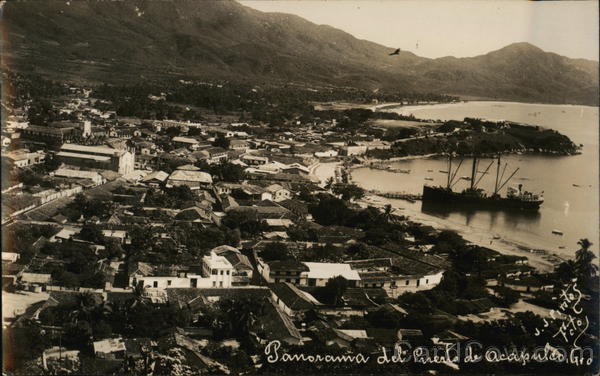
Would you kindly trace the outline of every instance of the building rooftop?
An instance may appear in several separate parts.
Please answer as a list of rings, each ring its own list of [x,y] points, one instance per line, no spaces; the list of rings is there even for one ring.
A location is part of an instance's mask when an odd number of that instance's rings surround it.
[[[208,184],[212,184],[212,177],[208,173],[200,171],[176,170],[169,176],[169,180],[187,181],[194,182],[204,183]]]
[[[326,263],[304,262],[304,263],[309,269],[307,277],[317,279],[328,279],[333,278],[337,276],[341,276],[348,280],[360,280],[360,277],[357,271],[351,269],[350,265],[346,264],[338,263]]]
[[[66,143],[61,146],[61,151],[72,152],[91,153],[108,155],[109,156],[120,155],[124,152],[121,150],[119,150],[108,147],[100,146],[87,146],[83,145],[73,144]]]
[[[110,157],[106,156],[102,156],[86,154],[71,152],[59,151],[56,155],[60,157],[70,157],[84,159],[89,159],[97,161],[104,162],[110,161]]]
[[[99,341],[93,342],[94,353],[110,353],[122,351],[126,350],[125,344],[121,338],[110,338],[112,339],[107,339]]]
[[[203,262],[211,269],[233,269],[233,267],[229,261],[223,256],[216,255],[215,253],[211,252],[211,254],[203,257]]]
[[[71,169],[59,168],[54,172],[54,176],[60,177],[64,177],[84,179],[96,179],[101,178],[100,174],[94,171],[87,171],[75,170]]]
[[[190,144],[197,144],[200,142],[194,138],[177,136],[172,138],[172,141],[175,142]]]
[[[275,283],[268,286],[278,298],[288,307],[293,310],[310,310],[316,305],[320,305],[322,304],[310,294],[299,289],[290,283]]]
[[[141,179],[142,182],[147,182],[153,180],[157,180],[163,182],[170,176],[165,172],[163,171],[154,171]]]

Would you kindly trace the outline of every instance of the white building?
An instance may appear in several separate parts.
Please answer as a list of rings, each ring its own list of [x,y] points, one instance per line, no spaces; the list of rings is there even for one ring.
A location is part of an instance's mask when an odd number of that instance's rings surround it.
[[[234,270],[234,268],[230,262],[223,256],[218,256],[215,252],[211,251],[210,255],[203,257],[203,273],[210,279],[211,287],[231,287],[232,283],[232,277]]]
[[[273,201],[277,202],[286,200],[291,198],[291,193],[289,190],[278,184],[273,184],[269,186],[264,189],[268,192],[272,194]]]
[[[339,263],[329,263],[307,262],[302,263],[307,266],[309,270],[308,272],[303,272],[302,277],[306,278],[307,284],[309,286],[325,286],[328,280],[340,276],[344,277],[348,282],[349,286],[354,287],[358,286],[361,280],[359,273],[351,268],[349,264]]]

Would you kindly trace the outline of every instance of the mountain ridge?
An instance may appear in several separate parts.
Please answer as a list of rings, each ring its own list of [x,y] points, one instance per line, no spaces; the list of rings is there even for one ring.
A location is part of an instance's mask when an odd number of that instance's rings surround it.
[[[388,56],[391,48],[361,39],[328,25],[317,25],[298,16],[284,13],[264,13],[230,0],[211,1],[181,0],[62,1],[54,0],[24,0],[6,2],[3,9],[3,67],[18,71],[32,71],[55,78],[113,83],[178,78],[193,79],[236,80],[259,83],[325,85],[414,92],[446,93],[511,100],[563,103],[598,104],[598,62],[582,59],[572,59],[544,51],[526,42],[515,43],[489,53],[472,57],[445,57],[433,59],[418,56],[409,51],[402,51],[400,55]]]

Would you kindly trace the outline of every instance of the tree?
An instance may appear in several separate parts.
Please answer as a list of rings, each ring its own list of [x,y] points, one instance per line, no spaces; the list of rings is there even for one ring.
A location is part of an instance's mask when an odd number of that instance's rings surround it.
[[[99,227],[93,224],[85,224],[80,231],[79,236],[82,240],[86,240],[95,244],[104,244],[104,236],[102,232]]]
[[[230,142],[223,134],[219,134],[215,139],[213,143],[212,142],[212,146],[219,147],[226,149],[228,149],[230,144]]]
[[[245,175],[244,168],[241,166],[227,162],[223,162],[219,164],[208,165],[206,168],[212,176],[216,177],[216,180],[230,182],[234,183],[238,183],[245,179]],[[202,168],[198,163],[197,166]]]
[[[354,199],[359,199],[363,197],[365,192],[362,188],[356,185],[352,184],[335,184],[332,189],[333,193],[337,195],[341,195],[343,200],[348,201]]]
[[[266,245],[264,249],[261,251],[259,256],[266,261],[285,260],[294,259],[290,252],[286,244],[281,242],[274,242]]]
[[[389,223],[392,219],[392,211],[393,209],[391,204],[386,204],[384,208],[384,210],[382,214],[382,217],[386,223]]]
[[[579,281],[583,287],[589,287],[589,283],[597,274],[598,270],[598,266],[592,263],[596,257],[590,249],[592,243],[586,238],[578,240],[578,244],[580,248],[575,255],[575,272],[577,276]]]
[[[267,229],[265,222],[260,220],[257,215],[256,211],[252,210],[230,210],[223,219],[222,223],[231,229],[235,229],[238,228],[241,232],[251,236],[257,235]]]
[[[73,346],[79,349],[86,349],[89,345],[92,338],[92,328],[89,322],[85,320],[81,320],[74,324],[69,324],[66,329],[63,338],[63,343]]]
[[[348,286],[348,281],[342,276],[336,276],[336,277],[329,279],[324,287],[319,288],[316,293],[320,301],[326,304],[338,305],[342,305],[343,303],[342,297],[346,290]]]
[[[326,181],[326,183],[324,187],[328,190],[332,189],[333,185],[335,184],[335,180],[334,177],[329,177]]]
[[[329,196],[327,197],[322,197],[317,205],[312,205],[309,209],[315,220],[318,223],[325,226],[336,225],[344,225],[352,215],[353,211],[347,207],[344,201],[335,197]]]

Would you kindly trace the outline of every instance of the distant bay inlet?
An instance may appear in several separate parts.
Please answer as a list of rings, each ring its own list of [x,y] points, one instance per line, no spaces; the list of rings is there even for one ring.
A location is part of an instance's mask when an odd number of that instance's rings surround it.
[[[486,346],[477,341],[470,341],[463,344],[459,343],[447,343],[431,346],[422,346],[414,347],[407,341],[398,341],[392,349],[381,347],[381,353],[377,357],[360,353],[352,354],[321,354],[288,353],[281,350],[281,341],[275,340],[268,343],[264,350],[264,354],[268,363],[284,363],[288,362],[309,363],[339,363],[354,364],[358,366],[373,362],[383,366],[390,364],[408,363],[427,364],[444,364],[454,368],[462,364],[485,362],[494,363],[511,363],[525,365],[533,362],[542,363],[550,362],[570,364],[578,366],[590,366],[593,361],[593,350],[589,347],[555,347],[548,344],[532,348],[526,348]]]

